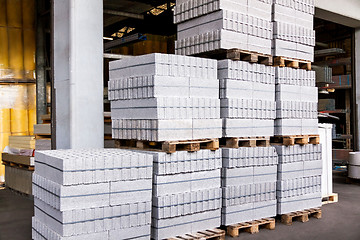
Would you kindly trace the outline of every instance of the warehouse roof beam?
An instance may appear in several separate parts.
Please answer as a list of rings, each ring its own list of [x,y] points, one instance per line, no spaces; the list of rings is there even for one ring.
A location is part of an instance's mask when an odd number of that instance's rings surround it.
[[[138,19],[142,19],[143,21],[144,17],[142,14],[138,14],[132,13],[121,11],[110,10],[108,9],[104,9],[104,13],[112,15],[127,17],[132,18]]]

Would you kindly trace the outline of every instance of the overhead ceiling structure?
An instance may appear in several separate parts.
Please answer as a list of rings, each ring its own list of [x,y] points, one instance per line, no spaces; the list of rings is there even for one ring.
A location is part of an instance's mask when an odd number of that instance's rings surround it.
[[[360,17],[358,13],[358,9],[360,8],[360,0],[344,0],[338,1],[320,0],[316,0],[315,3],[316,9],[315,16],[322,19],[333,22],[350,27],[355,28],[360,27]]]
[[[141,33],[143,34],[148,33],[162,35],[172,35],[176,33],[176,27],[173,23],[173,16],[172,9],[175,4],[175,0],[104,0],[104,37],[107,39],[113,39],[115,40],[133,34]]]

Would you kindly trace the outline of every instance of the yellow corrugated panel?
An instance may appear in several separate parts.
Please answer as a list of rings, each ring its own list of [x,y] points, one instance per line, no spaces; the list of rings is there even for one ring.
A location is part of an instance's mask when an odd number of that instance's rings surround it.
[[[22,1],[23,19],[23,28],[32,29],[36,28],[35,27],[35,14],[36,0],[24,0]]]
[[[23,29],[17,28],[8,28],[9,40],[9,66],[14,72],[14,77],[15,79],[19,79],[23,78],[24,61],[23,52],[22,30]]]
[[[8,73],[7,73],[8,71],[7,70],[9,66],[9,62],[8,41],[7,27],[0,27],[0,78],[6,78]]]
[[[37,122],[36,115],[37,117],[36,113],[36,109],[29,109],[28,112],[28,117],[29,125],[28,127],[29,131],[29,135],[34,135],[34,126]]]
[[[8,133],[0,133],[0,181],[4,181],[5,172],[5,168],[3,164],[2,166],[2,158],[1,153],[4,149],[5,147],[9,145],[9,136],[12,134]]]
[[[3,151],[5,147],[9,145],[9,137],[12,135],[9,133],[0,133],[0,151],[1,149],[0,153],[1,152]]]
[[[20,0],[7,0],[7,25],[10,27],[14,27],[21,28],[22,26],[22,1]]]
[[[28,110],[26,109],[11,109],[11,134],[14,136],[20,136],[29,135],[28,126]]]
[[[29,85],[28,86],[28,100],[29,104],[28,107],[28,118],[29,124],[28,128],[29,130],[29,134],[32,135],[34,134],[34,126],[37,122],[36,117],[36,86],[35,84],[31,84]]]
[[[0,26],[4,26],[8,25],[5,23],[7,22],[6,19],[6,0],[0,0]]]
[[[14,95],[15,93],[13,106],[12,106],[10,115],[11,119],[11,131],[12,135],[18,136],[29,135],[29,131],[28,126],[29,126],[28,115],[28,102],[27,89],[27,85],[23,84],[24,85],[14,85],[13,88],[15,88]]]
[[[36,35],[34,30],[30,29],[25,29],[23,30],[24,42],[24,63],[25,77],[29,79],[34,79],[35,77],[35,62],[36,42]]]
[[[2,108],[4,109],[0,109],[0,133],[10,133],[11,129],[10,124],[10,109]]]

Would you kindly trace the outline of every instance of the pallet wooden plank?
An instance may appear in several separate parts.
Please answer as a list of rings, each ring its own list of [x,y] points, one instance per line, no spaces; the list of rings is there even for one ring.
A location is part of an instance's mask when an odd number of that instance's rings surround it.
[[[257,138],[223,138],[222,141],[223,145],[228,148],[232,148],[249,147],[269,147],[270,145],[270,137],[261,137]]]
[[[311,62],[309,61],[302,60],[289,58],[283,57],[274,57],[274,66],[283,67],[288,67],[300,69],[311,70]]]
[[[333,193],[328,196],[323,198],[322,201],[322,205],[333,203],[339,202],[338,201],[338,195],[337,193]]]
[[[177,151],[184,151],[193,152],[198,151],[202,149],[217,150],[219,149],[219,139],[206,139],[186,141],[173,141],[157,142],[137,140],[121,140],[117,139],[119,140],[115,140],[115,148],[132,148],[146,150],[158,150],[169,153],[173,153]]]
[[[264,218],[266,219],[262,219],[249,222],[235,224],[233,225],[227,226],[227,234],[231,236],[232,237],[238,237],[240,233],[240,231],[248,232],[249,233],[254,234],[259,232],[260,227],[263,227],[267,229],[274,230],[275,228],[275,219],[271,218]]]
[[[281,222],[287,225],[292,225],[293,221],[295,220],[299,220],[299,221],[304,223],[309,221],[309,217],[313,217],[318,219],[321,218],[321,210],[320,208],[316,208],[314,209],[310,209],[302,211],[299,211],[281,215]]]
[[[318,135],[294,135],[292,136],[279,136],[271,137],[271,142],[272,144],[276,144],[279,143],[287,146],[291,146],[297,144],[303,145],[312,144],[316,144],[314,145],[320,144],[320,136]]]
[[[197,54],[194,56],[201,57],[210,58],[219,60],[228,59],[235,61],[247,61],[253,63],[263,64],[265,65],[272,66],[273,62],[273,58],[271,55],[263,54],[257,52],[253,52],[245,50],[237,49],[220,49],[218,50],[210,51],[205,53]]]
[[[165,239],[167,240],[208,240],[206,239],[213,240],[224,240],[225,238],[225,231],[220,229],[207,229],[209,230],[205,230],[194,233],[190,233],[179,236]]]

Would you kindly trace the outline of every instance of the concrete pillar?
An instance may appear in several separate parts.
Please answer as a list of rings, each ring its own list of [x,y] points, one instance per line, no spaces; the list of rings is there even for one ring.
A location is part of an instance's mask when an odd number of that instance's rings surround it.
[[[54,85],[54,94],[53,101],[55,101],[53,120],[53,132],[55,132],[55,143],[56,149],[82,148],[102,148],[104,143],[103,95],[103,0],[53,0],[53,63]]]
[[[360,117],[360,108],[359,110],[360,102],[360,28],[356,28],[358,29],[355,29],[355,50],[354,48],[355,54],[354,53],[355,60],[355,64],[352,65],[355,66],[354,75],[355,73],[354,80],[355,95],[356,107],[356,114],[356,125],[355,133],[357,140],[357,146],[354,146],[355,150],[359,151],[360,149],[360,121],[359,123]]]

